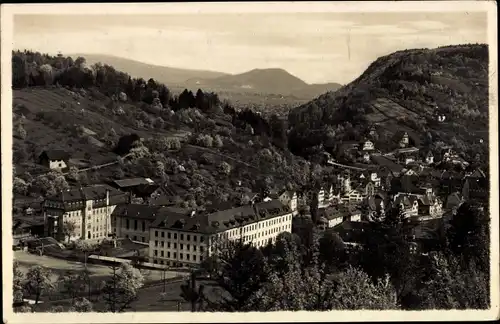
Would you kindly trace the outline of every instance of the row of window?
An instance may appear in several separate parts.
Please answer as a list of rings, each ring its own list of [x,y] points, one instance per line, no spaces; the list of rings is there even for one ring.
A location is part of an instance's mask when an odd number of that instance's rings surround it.
[[[203,256],[199,256],[199,257],[195,254],[189,255],[191,254],[185,253],[187,254],[179,253],[179,260],[192,261],[203,261]],[[168,251],[165,253],[164,251],[160,251],[158,254],[158,250],[154,250],[154,257],[158,257],[158,255],[163,258],[166,254],[166,258],[170,258],[177,259],[177,252],[172,252],[172,253]]]
[[[180,233],[179,235],[179,239],[181,240],[185,240],[183,239],[186,238],[186,241],[190,241],[197,242],[198,240],[198,235],[190,234],[188,234],[184,235],[184,233]],[[171,232],[167,232],[167,239],[171,239],[173,237],[174,240],[177,240],[178,235],[176,232],[172,233]],[[204,242],[204,237],[201,235],[200,234],[199,240],[200,242]],[[165,236],[165,232],[161,230],[160,234],[163,239]],[[159,237],[159,232],[157,231],[155,231],[155,237]]]
[[[134,227],[133,225],[133,230],[137,231],[139,227],[138,224],[139,224],[137,219],[133,221]],[[128,230],[132,230],[130,222],[130,219],[126,219],[126,224],[125,228]],[[146,225],[145,221],[142,221],[141,224],[141,231],[145,232],[146,230]]]
[[[154,259],[153,262],[154,264],[158,264],[170,266],[175,267],[188,267],[192,265],[193,264],[178,262],[174,261],[162,260],[158,260]],[[201,259],[200,261],[202,261]]]
[[[191,246],[192,247],[192,251],[196,252],[198,247],[195,245],[186,244],[186,250],[189,251],[191,250]],[[155,247],[158,247],[165,248],[165,242],[163,241],[158,242],[160,241],[155,240]],[[172,245],[171,242],[166,242],[167,249],[170,249]],[[180,243],[179,245],[179,249],[182,250],[184,250],[184,244]],[[204,250],[204,247],[200,245],[199,249],[202,254]],[[175,241],[173,244],[173,249],[177,249],[177,244]]]

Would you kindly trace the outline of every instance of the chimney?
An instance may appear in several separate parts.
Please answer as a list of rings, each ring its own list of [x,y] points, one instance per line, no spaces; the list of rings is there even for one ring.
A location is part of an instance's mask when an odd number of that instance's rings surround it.
[[[109,189],[106,189],[106,205],[108,208],[109,204],[109,191],[110,193]]]

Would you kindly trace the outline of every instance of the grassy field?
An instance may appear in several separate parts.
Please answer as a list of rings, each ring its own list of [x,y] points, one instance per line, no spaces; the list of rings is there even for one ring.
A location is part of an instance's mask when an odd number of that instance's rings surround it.
[[[41,256],[22,251],[14,251],[14,260],[19,262],[21,271],[25,273],[28,271],[31,266],[38,265],[43,266],[49,269],[53,272],[53,277],[52,275],[53,282],[57,282],[59,276],[63,275],[69,271],[76,272],[84,270],[85,266],[83,263],[79,262],[64,260],[47,256]],[[93,277],[97,279],[103,279],[109,276],[112,270],[108,266],[89,263],[88,262],[87,267]],[[158,281],[163,279],[162,271],[158,270],[144,270],[145,282]],[[167,279],[186,275],[186,273],[167,271],[166,274]]]

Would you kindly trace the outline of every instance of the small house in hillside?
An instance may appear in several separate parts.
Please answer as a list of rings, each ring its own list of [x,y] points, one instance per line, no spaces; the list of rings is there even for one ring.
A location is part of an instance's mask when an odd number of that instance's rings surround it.
[[[39,158],[39,163],[51,169],[56,170],[60,170],[64,169],[68,167],[68,162],[70,158],[70,154],[63,150],[47,150],[42,152]]]
[[[419,147],[420,145],[420,139],[418,135],[410,131],[398,131],[394,136],[394,141],[397,142],[400,148],[405,148],[410,146]]]
[[[374,150],[375,146],[374,148],[374,143],[372,141],[368,140],[363,143],[363,147],[362,150],[365,151],[370,151]]]
[[[425,157],[425,163],[429,165],[434,163],[434,156],[432,152],[430,151],[428,151]]]

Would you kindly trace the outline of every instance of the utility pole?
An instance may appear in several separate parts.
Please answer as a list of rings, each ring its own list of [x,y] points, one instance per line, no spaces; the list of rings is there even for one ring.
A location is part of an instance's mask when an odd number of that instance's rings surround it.
[[[166,269],[164,268],[162,273],[163,277],[163,291],[165,294],[166,290]]]
[[[191,276],[190,284],[191,288],[191,293],[192,291],[193,296],[191,299],[191,310],[192,312],[196,312],[196,305],[197,299],[194,298],[194,297],[196,290],[196,275],[195,271],[192,271]]]

